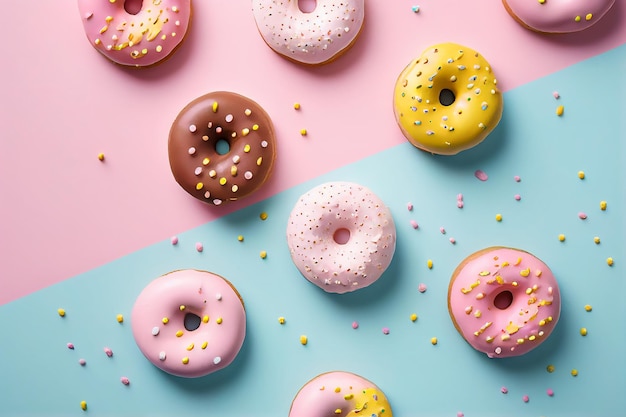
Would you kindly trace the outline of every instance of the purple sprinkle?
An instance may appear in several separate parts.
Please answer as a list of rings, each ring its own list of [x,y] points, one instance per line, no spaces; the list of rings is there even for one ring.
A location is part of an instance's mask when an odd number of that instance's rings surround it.
[[[480,170],[476,170],[474,174],[476,178],[480,180],[481,181],[487,181],[488,177],[488,176],[484,171]]]

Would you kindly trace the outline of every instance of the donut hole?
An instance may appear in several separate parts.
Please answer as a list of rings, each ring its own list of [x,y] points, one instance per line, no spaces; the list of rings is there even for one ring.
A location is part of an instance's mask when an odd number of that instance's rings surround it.
[[[125,0],[124,3],[124,10],[129,14],[133,15],[137,15],[141,10],[143,6],[143,0]]]
[[[215,149],[216,153],[220,155],[224,155],[228,153],[230,150],[230,144],[228,140],[224,139],[220,139],[216,141],[215,145]]]
[[[506,309],[512,304],[513,300],[513,295],[511,291],[505,290],[496,295],[493,301],[494,306],[499,309],[501,310],[505,310]]]
[[[453,91],[449,89],[442,89],[439,94],[439,101],[442,106],[448,106],[452,105],[455,101],[456,97]]]
[[[199,327],[201,323],[201,318],[197,315],[193,313],[186,313],[183,320],[184,328],[188,331],[193,331],[199,328]]]
[[[338,244],[342,245],[346,244],[349,240],[351,235],[349,230],[345,228],[339,228],[334,232],[333,236],[333,240]]]
[[[314,11],[316,9],[317,5],[317,1],[315,0],[298,0],[298,7],[301,12],[306,13],[310,13]]]

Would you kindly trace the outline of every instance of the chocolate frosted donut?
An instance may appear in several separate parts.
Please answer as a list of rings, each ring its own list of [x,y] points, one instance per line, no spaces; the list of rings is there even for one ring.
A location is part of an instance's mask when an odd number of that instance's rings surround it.
[[[200,97],[189,103],[177,116],[170,130],[168,147],[171,170],[177,182],[191,195],[202,201],[216,206],[245,197],[259,188],[270,177],[275,157],[275,138],[273,124],[268,114],[253,100],[232,92],[213,92]]]

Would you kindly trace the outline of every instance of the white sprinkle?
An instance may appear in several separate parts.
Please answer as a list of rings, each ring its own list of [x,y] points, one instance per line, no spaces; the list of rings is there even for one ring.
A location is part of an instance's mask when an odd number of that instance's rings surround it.
[[[250,109],[245,109],[244,113],[246,116],[250,116],[252,112],[251,111]]]
[[[268,142],[264,140],[261,143],[261,147],[264,148],[266,148],[268,146]]]
[[[166,353],[163,351],[162,350],[159,354],[159,360],[164,361],[166,358]]]
[[[222,204],[222,200],[218,199],[214,199],[213,201],[214,205],[218,206],[218,205]]]
[[[233,163],[238,164],[240,161],[240,157],[239,155],[235,155],[232,159]]]
[[[222,132],[223,129],[219,126],[217,127],[216,127],[215,131],[217,132],[215,133],[219,133],[218,134]]]
[[[204,196],[206,199],[210,198],[211,195],[209,191],[206,191],[204,195]]]
[[[502,351],[501,347],[497,347],[495,350],[495,352],[497,355],[501,354],[501,350]]]
[[[225,121],[228,123],[232,122],[234,118],[232,114],[227,114],[225,117]]]
[[[194,131],[195,133],[197,129],[196,125],[192,124],[189,127],[189,131],[193,133]]]
[[[153,336],[157,336],[159,334],[160,330],[158,326],[154,326],[152,330],[152,334]]]
[[[207,126],[209,127],[207,128],[212,128],[213,124],[211,121],[209,121]]]
[[[200,175],[202,172],[202,167],[197,167],[194,172],[196,176]]]
[[[220,363],[221,361],[221,357],[217,356],[213,359],[213,363],[216,365]]]
[[[85,19],[91,19],[89,18],[93,17],[93,13],[91,12],[89,12],[85,14]]]
[[[178,19],[176,22],[175,20],[175,25],[178,26],[180,26],[180,22]]]
[[[215,297],[216,297],[217,300],[222,300],[222,294],[220,293],[216,293]]]
[[[247,180],[249,180],[253,178],[253,175],[251,171],[246,171],[244,174],[244,178]]]
[[[191,155],[195,154],[196,150],[195,147],[190,147],[188,150],[189,155]]]

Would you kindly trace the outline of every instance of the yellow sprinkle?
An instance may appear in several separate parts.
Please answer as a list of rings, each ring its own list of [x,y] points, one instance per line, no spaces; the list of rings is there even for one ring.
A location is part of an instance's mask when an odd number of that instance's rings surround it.
[[[565,241],[565,235],[563,234],[559,234],[558,238],[561,242]]]
[[[576,16],[574,20],[577,22],[580,22],[581,21],[581,17],[580,16]]]
[[[251,148],[249,144],[246,144],[243,149],[245,153],[249,153],[251,149]]]
[[[340,414],[342,413],[342,410],[338,408],[339,409],[335,409],[334,413],[339,415]]]
[[[256,162],[257,166],[261,166],[262,164],[263,159],[264,158],[261,157],[257,158]]]
[[[502,220],[502,215],[498,213],[495,217],[496,221],[501,222]]]
[[[264,259],[267,257],[267,252],[263,250],[263,251],[260,252],[260,256],[263,260]]]
[[[285,321],[286,321],[284,317],[282,317],[282,316],[278,318],[279,325],[280,323],[281,325],[285,323]]]
[[[80,404],[81,409],[83,410],[87,410],[87,405],[86,401],[81,401]]]
[[[586,15],[585,18],[586,21],[590,21],[592,19],[593,15],[590,13]]]
[[[186,306],[184,305],[180,305],[179,308],[180,311],[184,311],[186,308]]]
[[[169,322],[169,318],[165,317],[163,319],[162,317],[162,322],[163,324],[167,324]]]
[[[204,315],[202,319],[203,324],[204,323],[208,323],[209,321],[209,317],[208,315]]]
[[[64,317],[66,314],[65,310],[63,308],[59,308],[57,311],[59,315],[59,316]]]
[[[578,174],[579,179],[583,179],[585,178],[585,174],[584,171],[579,171]]]
[[[100,161],[104,161],[105,157],[104,153],[99,153],[98,156],[97,156]]]
[[[242,136],[247,136],[250,132],[251,131],[247,128],[244,128],[242,131]]]
[[[300,338],[300,343],[303,345],[307,345],[308,341],[308,337],[305,335],[301,335]]]
[[[431,340],[431,344],[433,345],[437,345],[438,341],[437,337],[432,337]]]
[[[528,277],[530,274],[530,268],[525,268],[527,269],[520,270],[519,274],[524,277]]]
[[[354,394],[351,393],[349,394],[344,395],[344,399],[347,400],[352,400],[350,399],[354,398]]]
[[[117,322],[119,323],[123,323],[124,319],[123,315],[122,314],[118,314],[116,317]]]
[[[583,328],[580,329],[580,332],[581,336],[586,336],[587,334],[587,329],[583,327]]]
[[[175,337],[182,337],[184,333],[182,330],[178,330],[175,335],[177,336]]]
[[[588,304],[584,306],[585,310],[585,311],[590,312],[592,311],[592,306]]]
[[[414,314],[411,314],[410,318],[412,322],[415,322],[418,318],[417,314],[413,313]]]
[[[222,317],[218,317],[216,320],[217,325],[218,324],[222,324],[223,320]]]
[[[238,172],[237,166],[233,165],[232,167],[231,165],[231,174],[232,176],[236,176]]]
[[[204,349],[202,350],[206,349],[207,345],[208,347],[208,343],[209,342],[205,341],[201,344],[201,349]]]
[[[430,269],[434,268],[433,267],[433,262],[430,258],[427,262],[427,267]]]
[[[553,373],[555,369],[554,365],[551,364],[546,367],[547,372],[552,373]]]
[[[576,369],[572,369],[571,371],[571,375],[575,377],[578,375],[578,371]]]
[[[211,178],[215,178],[217,174],[215,170],[211,170],[209,171],[209,175]]]
[[[595,238],[594,236],[594,243],[598,244],[601,243],[601,242],[600,238],[596,236]]]
[[[221,177],[219,181],[220,185],[222,185],[222,186],[226,184],[227,183],[227,179],[225,177]]]
[[[194,346],[194,344],[192,343],[190,344],[186,347],[186,350],[190,351],[193,350]]]
[[[301,107],[300,103],[296,102],[297,103],[294,103],[293,107],[295,110],[299,110]]]
[[[301,128],[300,133],[302,136],[306,136],[307,135],[307,131],[306,129],[302,129]]]
[[[216,100],[214,103],[213,101],[212,110],[215,114],[216,113],[218,109],[218,103]]]
[[[145,49],[142,49],[141,53],[143,54],[141,55],[146,55],[148,53],[148,49],[144,48]]]
[[[156,50],[156,52],[161,52],[163,48],[162,47],[161,45],[157,45]]]
[[[607,202],[605,201],[601,201],[600,204],[600,209],[604,211],[606,210],[607,206]]]
[[[203,165],[205,166],[209,164],[210,163],[210,159],[208,158],[204,158],[202,162]]]
[[[539,0],[537,1],[541,4],[544,4],[546,0]]]
[[[259,216],[261,220],[266,220],[268,218],[268,214],[265,212],[261,212]]]
[[[184,357],[182,360],[183,365],[184,364],[188,364],[189,363],[189,359],[188,357]]]
[[[203,188],[204,184],[202,182],[198,182],[196,185],[196,190],[201,190]]]
[[[561,105],[557,107],[556,112],[557,116],[562,116],[564,112],[564,107],[565,106]]]
[[[245,109],[244,113],[246,116],[250,116],[252,112],[250,109]]]
[[[252,127],[253,131],[257,131],[259,129],[259,125],[258,124],[254,124]]]
[[[608,257],[606,261],[608,266],[613,266],[614,262],[613,258],[612,257]]]
[[[341,390],[341,388],[339,387],[337,387],[333,390],[337,393],[339,393]]]
[[[244,240],[244,239],[243,235],[239,235],[237,238],[237,239],[239,242],[243,242]]]

